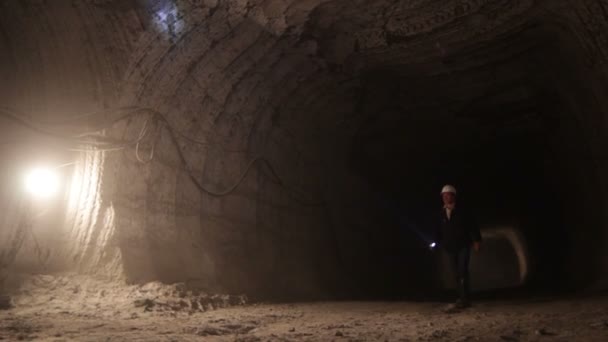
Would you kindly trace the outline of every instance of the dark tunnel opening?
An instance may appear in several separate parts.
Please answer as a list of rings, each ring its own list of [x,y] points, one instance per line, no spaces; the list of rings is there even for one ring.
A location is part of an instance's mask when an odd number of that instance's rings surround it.
[[[578,113],[573,113],[557,87],[546,79],[553,65],[541,67],[543,61],[551,60],[572,67],[572,62],[555,46],[550,34],[537,27],[532,27],[507,38],[449,56],[423,68],[409,65],[367,71],[362,78],[354,115],[362,117],[351,146],[349,163],[370,187],[368,208],[374,224],[367,236],[373,260],[368,266],[372,273],[361,272],[359,280],[371,295],[398,297],[410,292],[419,294],[437,286],[437,269],[427,247],[429,233],[441,204],[438,192],[443,184],[453,184],[462,191],[461,201],[473,208],[483,231],[505,226],[521,235],[526,251],[527,277],[516,284],[505,282],[504,287],[522,287],[536,291],[560,291],[578,289],[589,285],[597,278],[602,247],[596,242],[604,239],[604,233],[597,228],[601,223],[601,204],[595,172],[595,162]],[[501,255],[497,249],[495,258],[504,258],[488,273],[495,278],[519,268],[517,256],[512,251]],[[513,54],[505,58],[505,43]],[[349,265],[354,273],[360,266]],[[449,71],[440,71],[447,63]],[[573,78],[571,86],[578,86]]]

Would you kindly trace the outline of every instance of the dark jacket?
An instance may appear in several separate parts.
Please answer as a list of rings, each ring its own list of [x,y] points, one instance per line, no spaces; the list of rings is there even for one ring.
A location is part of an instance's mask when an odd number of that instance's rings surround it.
[[[457,205],[451,213],[451,219],[447,218],[446,210],[442,207],[439,217],[439,224],[436,230],[435,240],[438,244],[449,252],[457,252],[460,250],[471,246],[472,242],[481,241],[481,236],[479,228],[475,219],[470,211]]]

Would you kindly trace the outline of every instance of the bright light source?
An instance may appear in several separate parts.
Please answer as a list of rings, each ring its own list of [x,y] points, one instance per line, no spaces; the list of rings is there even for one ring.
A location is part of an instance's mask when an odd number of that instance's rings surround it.
[[[431,249],[432,248],[435,248],[436,247],[436,243],[434,242],[433,242],[429,245]]]
[[[38,168],[30,171],[27,175],[25,179],[25,185],[26,191],[35,196],[43,198],[47,198],[52,196],[58,192],[59,188],[59,177],[56,172],[52,169],[46,168]]]

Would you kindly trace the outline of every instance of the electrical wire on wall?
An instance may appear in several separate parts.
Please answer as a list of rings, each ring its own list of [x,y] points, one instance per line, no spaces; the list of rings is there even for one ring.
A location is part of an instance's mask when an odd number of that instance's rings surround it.
[[[208,146],[212,144],[207,141],[195,139],[185,134],[174,127],[164,114],[151,108],[131,106],[118,108],[106,111],[89,113],[55,121],[34,122],[25,118],[26,114],[6,107],[0,107],[0,115],[36,133],[68,143],[68,150],[80,152],[112,152],[133,149],[137,161],[143,164],[149,163],[154,159],[157,146],[163,129],[167,131],[171,141],[176,148],[181,163],[191,180],[200,191],[210,196],[221,197],[231,194],[239,187],[255,164],[262,163],[269,171],[274,183],[284,188],[289,196],[301,205],[308,206],[324,206],[324,201],[311,201],[305,198],[302,192],[287,185],[276,172],[269,160],[262,156],[254,157],[248,164],[233,184],[222,191],[213,190],[203,185],[194,174],[187,160],[180,143],[181,139],[193,144]],[[144,116],[144,121],[136,138],[132,140],[116,139],[105,136],[103,132],[113,127],[116,123],[130,119],[135,116]],[[81,132],[77,134],[67,134],[58,132],[55,126],[81,123],[89,117],[99,117],[105,114],[120,114],[115,118],[104,122],[91,131]],[[154,132],[150,137],[152,145],[147,156],[141,156],[141,144],[150,135],[151,127]],[[243,152],[245,151],[228,150],[219,145],[220,149],[225,152]]]

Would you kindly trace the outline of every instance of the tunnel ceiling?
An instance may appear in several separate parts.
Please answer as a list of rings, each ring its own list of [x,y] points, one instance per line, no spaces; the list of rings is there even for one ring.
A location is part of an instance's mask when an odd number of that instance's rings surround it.
[[[66,161],[77,160],[74,173],[81,179],[80,204],[57,229],[66,229],[66,240],[53,247],[56,268],[77,267],[123,277],[131,282],[196,280],[211,288],[268,293],[288,286],[293,293],[312,294],[349,272],[343,262],[364,263],[374,254],[366,243],[365,230],[353,227],[372,226],[374,218],[368,212],[369,188],[360,164],[384,163],[380,171],[388,184],[399,178],[405,164],[390,156],[396,153],[421,163],[440,144],[439,138],[457,127],[468,137],[458,144],[468,147],[520,135],[529,138],[534,132],[553,149],[562,151],[561,138],[584,135],[585,154],[601,153],[603,131],[593,128],[608,108],[604,98],[608,37],[606,1],[476,0],[414,0],[410,1],[318,0],[97,0],[75,1],[7,0],[0,3],[0,105],[37,122],[55,123],[52,129],[62,132],[103,131],[106,139],[135,139],[142,131],[148,134],[140,152],[153,157],[147,164],[130,147],[122,152],[70,153]],[[8,142],[25,136],[9,124],[3,133]],[[271,168],[260,166],[243,175],[255,158],[266,160]],[[5,144],[3,159],[24,152]],[[236,184],[229,196],[212,196]],[[281,281],[269,286],[268,279],[282,273]],[[39,143],[27,151],[40,151]]]
[[[359,76],[368,70],[387,69],[404,77],[435,77],[476,68],[487,68],[525,52],[540,41],[510,38],[538,23],[540,1],[452,1],[444,4],[434,1],[259,1],[132,1],[88,1],[68,6],[45,4],[41,2],[5,2],[4,39],[6,65],[28,67],[31,76],[20,74],[16,81],[25,85],[26,90],[6,98],[16,100],[27,95],[27,89],[46,86],[34,81],[39,75],[62,76],[75,91],[85,79],[107,107],[115,107],[115,103],[149,105],[171,111],[180,106],[181,117],[205,116],[216,122],[223,116],[268,111],[295,97],[316,98],[347,91],[332,82]],[[91,44],[83,47],[86,53],[63,48],[61,44],[85,44],[89,40]],[[45,90],[49,99],[65,98],[68,91]],[[88,73],[91,80],[76,74],[74,69]],[[6,68],[5,73],[15,79],[14,68]],[[267,96],[279,88],[285,96]],[[56,59],[59,67],[44,67]],[[501,43],[488,47],[488,42],[498,39]],[[305,87],[314,85],[313,93],[306,93]],[[85,30],[73,30],[82,24]],[[37,54],[25,54],[33,49]],[[42,63],[36,58],[48,58]]]

